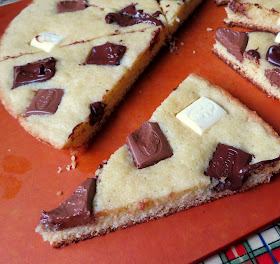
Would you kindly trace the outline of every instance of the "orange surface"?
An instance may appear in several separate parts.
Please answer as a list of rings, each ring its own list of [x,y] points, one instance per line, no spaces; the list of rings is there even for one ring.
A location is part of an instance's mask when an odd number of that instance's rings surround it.
[[[52,249],[34,230],[37,225],[41,209],[49,210],[55,207],[74,191],[77,186],[87,177],[92,177],[99,163],[106,159],[125,142],[126,136],[151,116],[156,107],[168,96],[170,92],[192,72],[202,75],[214,83],[223,87],[260,115],[266,121],[273,126],[276,131],[280,132],[280,102],[271,99],[228,67],[210,52],[214,41],[214,31],[207,32],[206,27],[216,28],[223,25],[222,21],[225,16],[224,8],[215,6],[212,0],[207,0],[176,35],[178,52],[172,54],[166,49],[162,50],[109,120],[88,151],[77,155],[78,167],[69,172],[64,169],[71,161],[69,152],[56,150],[38,141],[25,132],[15,120],[0,105],[0,149],[0,228],[1,232],[0,249],[0,263],[117,263],[189,263],[197,260],[276,219],[280,216],[280,201],[279,197],[280,177],[275,175],[271,183],[245,193],[226,198],[161,219],[112,233],[60,249]],[[0,8],[0,35],[8,23],[29,1],[24,1]],[[56,174],[59,166],[64,168],[62,173]],[[63,191],[63,195],[57,196],[57,191]]]

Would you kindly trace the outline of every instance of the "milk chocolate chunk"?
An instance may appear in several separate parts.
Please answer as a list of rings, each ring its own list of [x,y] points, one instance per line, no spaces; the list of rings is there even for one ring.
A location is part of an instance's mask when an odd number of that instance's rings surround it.
[[[119,25],[121,27],[125,27],[134,25],[140,23],[148,23],[153,24],[157,26],[163,26],[163,23],[159,20],[153,16],[146,13],[145,14],[143,10],[136,10],[135,4],[132,4],[124,8],[117,13],[108,13],[105,18],[106,23],[108,24],[115,23]]]
[[[241,188],[243,183],[245,179],[244,177],[244,173],[240,173],[240,170],[244,169],[250,162],[252,158],[252,155],[234,147],[222,144],[219,144],[216,149],[214,154],[205,173],[206,175],[216,179],[221,182],[216,186],[216,191],[221,191],[225,189],[229,189],[233,191]]]
[[[93,199],[95,195],[96,189],[96,179],[88,178],[80,185],[74,193],[56,208],[48,212],[44,211],[41,212],[40,223],[44,226],[45,230],[49,230],[53,231],[60,230],[81,225],[85,225],[93,222],[95,219],[93,211]]]
[[[32,115],[39,115],[54,114],[57,110],[62,98],[64,91],[63,89],[40,89],[36,95],[31,102],[28,108],[26,109],[25,116],[28,117]]]
[[[269,70],[271,69],[266,69],[265,71],[265,75],[268,79],[272,85],[275,85],[280,88],[280,69],[275,69]]]
[[[230,53],[235,56],[237,60],[242,61],[243,59],[243,54],[246,48],[248,41],[248,37],[247,33],[243,32],[240,32],[228,29],[222,28],[218,28],[215,36],[216,40],[222,44],[227,50]]]
[[[154,165],[160,161],[170,157],[174,154],[166,138],[159,127],[158,123],[145,121],[136,131],[127,136],[126,143],[133,157],[136,168],[140,169]]]
[[[104,115],[106,104],[104,104],[100,102],[95,102],[90,105],[90,107],[91,113],[89,119],[90,124],[92,127],[95,123],[100,122]]]
[[[69,1],[61,1],[57,3],[57,9],[58,13],[73,12],[77,11],[82,10],[88,7],[87,1],[83,0],[72,1],[68,0]]]
[[[14,81],[12,89],[16,88],[20,86],[32,83],[41,82],[46,81],[50,79],[54,76],[56,69],[55,67],[56,63],[55,59],[52,57],[50,57],[45,59],[37,61],[38,62],[29,63],[25,65],[18,66],[14,66]]]
[[[92,48],[91,52],[85,63],[86,65],[88,64],[103,65],[111,65],[115,66],[120,65],[121,60],[123,57],[126,51],[126,47],[124,46],[108,42],[100,46],[96,46]]]
[[[259,64],[260,57],[260,53],[256,50],[249,50],[245,52],[244,55],[245,56],[249,59],[254,61],[255,63]]]
[[[280,46],[278,46],[274,45],[270,47],[267,52],[266,57],[267,61],[273,65],[280,67]]]

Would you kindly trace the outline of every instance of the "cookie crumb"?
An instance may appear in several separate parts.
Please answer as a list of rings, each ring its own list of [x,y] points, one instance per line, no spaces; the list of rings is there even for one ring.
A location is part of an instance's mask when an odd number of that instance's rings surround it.
[[[181,20],[177,17],[175,20],[179,23],[180,21]]]
[[[209,31],[213,31],[213,28],[208,27],[206,30]]]
[[[12,151],[10,150],[12,149],[8,149],[8,152]]]
[[[71,169],[75,169],[77,165],[76,160],[76,158],[73,154],[71,157]]]
[[[196,54],[196,51],[193,51],[193,54]]]
[[[58,174],[62,172],[62,168],[60,167],[59,166],[57,172]]]
[[[169,51],[172,53],[176,52],[178,49],[178,47],[176,47],[176,42],[177,41],[173,40],[169,42]]]
[[[56,194],[58,195],[56,196],[60,196],[64,194],[63,193],[62,191],[58,191]]]
[[[183,46],[184,44],[184,42],[182,42],[179,44]]]
[[[67,171],[70,171],[71,169],[71,165],[67,165],[66,168]]]

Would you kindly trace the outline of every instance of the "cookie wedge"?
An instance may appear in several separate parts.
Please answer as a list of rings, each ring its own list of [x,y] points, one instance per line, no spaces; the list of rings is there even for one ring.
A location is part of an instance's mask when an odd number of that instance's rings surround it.
[[[95,179],[87,179],[67,201],[54,210],[42,212],[40,221],[36,231],[42,235],[44,240],[49,242],[53,247],[60,247],[77,241],[102,235],[114,230],[127,227],[161,217],[229,195],[244,191],[263,183],[269,182],[272,175],[280,171],[280,139],[276,132],[255,113],[247,108],[221,88],[211,85],[207,80],[192,74],[157,108],[149,121],[144,123],[133,133],[128,136],[127,143],[115,152],[108,161],[96,171]],[[200,134],[192,128],[191,122],[204,125],[205,130]],[[188,122],[182,115],[191,118]]]

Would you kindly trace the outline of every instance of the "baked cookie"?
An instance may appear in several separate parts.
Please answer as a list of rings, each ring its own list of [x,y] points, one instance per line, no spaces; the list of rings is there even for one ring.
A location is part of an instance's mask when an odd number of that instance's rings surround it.
[[[275,35],[271,33],[261,32],[240,32],[229,29],[219,28],[216,33],[215,37],[217,41],[213,49],[214,54],[217,56],[243,76],[265,92],[270,96],[275,98],[280,99],[280,47]]]
[[[94,134],[139,75],[164,43],[164,31],[159,27],[145,28],[140,32],[135,32],[106,37],[62,47],[47,53],[42,52],[24,55],[14,59],[8,59],[0,62],[1,81],[0,81],[2,102],[11,114],[18,119],[23,127],[34,136],[44,141],[48,142],[56,148],[61,148],[69,146],[78,146],[88,141],[90,137]],[[57,93],[54,89],[60,90],[59,98]]]
[[[110,158],[106,164],[102,164],[96,172],[95,179],[88,179],[78,188],[76,192],[57,208],[50,211],[42,211],[40,221],[36,230],[54,247],[59,247],[77,241],[105,234],[110,231],[126,227],[160,217],[229,195],[246,190],[262,183],[269,182],[271,176],[280,170],[280,139],[276,132],[255,113],[247,108],[225,91],[210,84],[207,80],[195,75],[190,75],[156,110],[149,121],[145,122],[135,131],[127,137],[127,143],[115,152]]]
[[[229,5],[225,8],[227,13],[227,17],[224,21],[230,26],[239,26],[247,28],[254,30],[268,31],[277,34],[280,30],[280,0],[230,0]]]

